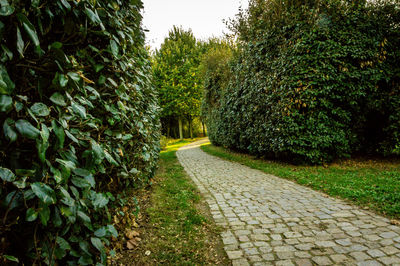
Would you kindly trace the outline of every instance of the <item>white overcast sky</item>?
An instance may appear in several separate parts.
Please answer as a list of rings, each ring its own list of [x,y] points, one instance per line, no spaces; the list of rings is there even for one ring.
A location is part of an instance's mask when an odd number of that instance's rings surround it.
[[[218,37],[223,36],[223,33],[229,32],[222,20],[234,17],[238,12],[240,6],[247,8],[248,4],[248,0],[143,0],[144,5],[143,18],[143,24],[144,28],[150,30],[146,34],[147,43],[154,49],[159,48],[164,39],[168,34],[168,32],[174,25],[181,26],[185,29],[191,28],[196,38],[202,39],[206,39],[213,36]]]

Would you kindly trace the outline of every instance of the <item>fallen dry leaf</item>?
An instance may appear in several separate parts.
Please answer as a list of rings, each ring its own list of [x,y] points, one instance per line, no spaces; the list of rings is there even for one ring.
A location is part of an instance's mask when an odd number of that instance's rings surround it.
[[[392,220],[389,222],[393,225],[400,225],[400,221],[398,220]]]
[[[128,239],[133,239],[134,237],[138,237],[140,234],[136,231],[132,230],[128,230],[130,231],[126,231],[128,232],[125,234]]]
[[[132,250],[133,249],[138,246],[138,243],[133,239],[127,241],[127,245],[126,245],[128,249]]]

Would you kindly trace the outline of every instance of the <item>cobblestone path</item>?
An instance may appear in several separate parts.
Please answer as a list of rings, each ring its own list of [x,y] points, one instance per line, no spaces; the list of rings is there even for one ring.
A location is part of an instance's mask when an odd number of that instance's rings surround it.
[[[196,184],[208,203],[216,223],[225,229],[221,235],[227,255],[232,261],[233,265],[380,265],[400,265],[400,227],[391,225],[389,220],[381,216],[368,212],[337,199],[333,198],[286,180],[272,176],[236,163],[229,162],[204,153],[198,146],[206,140],[202,140],[181,148],[177,153],[180,162]]]

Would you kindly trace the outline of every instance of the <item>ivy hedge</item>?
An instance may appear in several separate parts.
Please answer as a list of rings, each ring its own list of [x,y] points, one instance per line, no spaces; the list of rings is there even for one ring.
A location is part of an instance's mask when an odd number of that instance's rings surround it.
[[[331,161],[336,158],[347,157],[355,153],[389,155],[394,152],[396,145],[400,143],[400,68],[398,63],[400,58],[400,4],[395,1],[298,1],[252,0],[248,11],[243,11],[230,25],[239,37],[239,48],[229,62],[228,83],[224,78],[228,74],[221,75],[221,71],[209,71],[205,78],[205,101],[203,111],[208,118],[207,125],[211,141],[215,144],[273,158],[317,164]]]
[[[0,188],[0,240],[0,265],[6,261],[18,261],[25,264],[72,265],[106,264],[108,239],[117,236],[109,209],[115,204],[118,191],[147,182],[154,174],[159,152],[159,111],[155,90],[153,86],[148,55],[144,45],[144,35],[141,26],[142,0],[82,0],[78,1],[58,0],[0,0],[0,126],[0,176],[2,184]]]

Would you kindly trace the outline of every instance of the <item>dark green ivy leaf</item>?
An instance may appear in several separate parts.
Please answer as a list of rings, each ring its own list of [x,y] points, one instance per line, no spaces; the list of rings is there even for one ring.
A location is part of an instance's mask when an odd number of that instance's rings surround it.
[[[21,119],[15,123],[16,128],[21,135],[27,138],[34,139],[35,139],[40,135],[40,131],[29,122],[25,120]]]
[[[60,106],[66,107],[65,106],[67,105],[65,101],[65,99],[63,95],[57,92],[53,94],[50,98],[51,101],[56,104]]]
[[[24,51],[24,43],[19,27],[17,27],[17,50],[21,56],[22,57],[23,57]]]
[[[4,181],[8,182],[12,182],[15,181],[16,178],[14,173],[10,170],[9,169],[0,167],[0,178]]]
[[[97,14],[92,11],[91,9],[87,8],[86,7],[85,11],[87,15],[92,22],[96,24],[100,24],[101,22],[101,21]]]
[[[108,199],[105,195],[101,193],[97,193],[93,202],[93,206],[96,208],[101,208],[105,207],[108,203],[109,200]]]
[[[112,40],[110,42],[111,51],[114,57],[117,58],[119,53],[118,43],[117,45],[116,41]]]
[[[31,222],[36,220],[38,216],[38,212],[36,212],[33,208],[29,208],[26,212],[26,221]]]
[[[3,127],[3,131],[6,138],[7,139],[11,142],[12,142],[16,141],[17,137],[17,133],[16,132],[12,126],[15,122],[12,119],[8,118],[4,121]]]
[[[60,248],[64,249],[65,250],[70,250],[71,248],[70,244],[63,238],[59,236],[58,236],[56,241]]]
[[[32,107],[31,105],[30,109],[35,115],[43,117],[48,116],[50,113],[50,111],[48,107],[44,104],[40,102],[37,102],[39,103],[35,103]]]
[[[13,256],[9,255],[3,255],[4,258],[10,261],[16,262],[19,263],[19,259]]]
[[[70,10],[71,9],[71,5],[69,4],[67,0],[61,0],[61,3],[68,9],[66,10]]]
[[[56,203],[56,195],[53,189],[47,185],[43,183],[39,182],[34,182],[36,183],[31,184],[31,188],[34,193],[43,203],[48,204],[52,204]]]
[[[57,138],[57,144],[56,149],[63,148],[65,139],[65,135],[64,130],[61,126],[59,126],[57,121],[55,120],[53,120],[52,123],[52,127],[53,131],[55,134]]]
[[[0,64],[0,95],[2,94],[9,95],[14,90],[15,86],[15,85],[9,76],[7,70],[4,65]]]
[[[38,47],[40,44],[35,27],[33,25],[24,14],[20,13],[18,13],[17,16],[18,19],[23,26],[26,32],[30,38],[33,42],[36,47]]]
[[[0,1],[1,6],[0,11],[0,16],[9,16],[14,13],[14,7],[9,4],[7,0],[4,0]]]
[[[12,108],[12,98],[10,96],[4,95],[0,95],[0,112],[7,112],[11,110]]]
[[[84,222],[87,223],[91,223],[91,220],[89,216],[83,212],[82,211],[78,211],[77,214],[80,219]]]
[[[104,247],[104,246],[100,239],[95,237],[91,237],[91,242],[95,248],[101,252],[103,251]]]
[[[47,226],[47,224],[50,218],[50,209],[47,204],[43,204],[41,201],[39,204],[39,216],[41,221],[44,226]]]
[[[84,107],[80,105],[75,102],[73,102],[71,106],[73,111],[79,115],[82,119],[86,119],[86,111],[85,107]]]
[[[72,182],[76,187],[83,188],[87,188],[91,187],[91,184],[85,179],[84,178],[72,177],[71,182],[72,180]]]

